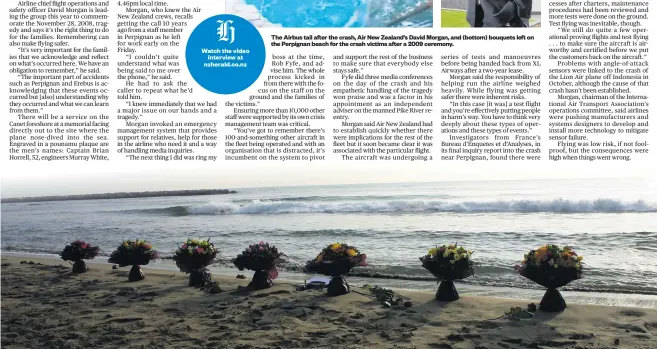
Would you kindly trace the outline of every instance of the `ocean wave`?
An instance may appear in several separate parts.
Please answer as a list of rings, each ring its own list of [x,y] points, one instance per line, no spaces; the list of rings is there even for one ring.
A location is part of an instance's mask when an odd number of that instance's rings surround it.
[[[448,195],[435,195],[408,194],[404,195],[331,195],[317,196],[288,196],[269,198],[259,201],[282,202],[315,202],[319,201],[326,202],[334,202],[383,201],[420,201],[429,198],[430,200],[447,199],[455,198],[454,196]],[[248,199],[244,199],[242,200],[234,200],[230,202],[241,204],[248,203],[256,200]]]
[[[196,215],[258,214],[331,213],[408,213],[431,212],[460,213],[613,213],[640,212],[657,212],[657,205],[640,200],[632,202],[625,202],[613,199],[577,200],[557,199],[553,200],[521,200],[499,201],[474,201],[452,202],[440,200],[379,200],[357,201],[325,202],[309,200],[254,200],[242,203],[226,202],[210,203],[188,206],[177,206],[162,208],[129,210],[121,212],[134,213],[147,213],[164,214],[173,216]]]

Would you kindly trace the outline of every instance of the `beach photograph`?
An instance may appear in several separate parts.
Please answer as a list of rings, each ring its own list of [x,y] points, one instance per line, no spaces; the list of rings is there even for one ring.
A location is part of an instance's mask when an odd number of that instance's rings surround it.
[[[541,0],[517,0],[513,1],[501,0],[441,0],[441,28],[478,28],[482,27],[493,28],[520,28],[541,27]]]
[[[219,180],[203,189],[200,183],[150,190],[105,191],[49,185],[3,183],[1,214],[1,344],[3,348],[466,348],[631,348],[654,349],[657,332],[657,182],[649,178],[581,178],[573,179],[457,180],[415,182],[266,186],[255,180],[251,186],[231,187]]]
[[[360,27],[379,28],[400,28],[429,28],[433,27],[433,0],[312,0],[308,1],[290,0],[226,0],[226,13],[236,15],[246,19],[258,28],[276,27],[283,28],[338,28],[345,27],[356,28]]]

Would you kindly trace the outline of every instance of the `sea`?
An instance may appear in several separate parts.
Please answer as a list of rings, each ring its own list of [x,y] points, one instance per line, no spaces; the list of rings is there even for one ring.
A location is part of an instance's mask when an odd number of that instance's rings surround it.
[[[536,285],[515,273],[514,267],[528,251],[548,243],[572,246],[584,259],[584,277],[562,288],[570,298],[587,303],[657,307],[657,186],[640,179],[587,179],[580,180],[486,181],[341,185],[262,188],[232,188],[238,193],[225,195],[15,203],[1,204],[1,245],[3,253],[35,254],[54,257],[70,240],[83,239],[102,248],[98,261],[103,261],[123,239],[145,239],[153,243],[162,256],[153,266],[175,270],[172,253],[186,238],[209,238],[221,251],[218,263],[212,267],[213,273],[237,275],[229,260],[250,244],[265,241],[276,245],[287,257],[280,277],[301,282],[314,276],[302,273],[304,264],[330,243],[346,242],[366,253],[369,266],[354,269],[349,279],[356,284],[374,284],[386,287],[434,291],[436,282],[430,273],[421,267],[419,259],[430,247],[456,243],[474,251],[475,275],[457,283],[462,293],[506,297],[539,297],[543,291]]]

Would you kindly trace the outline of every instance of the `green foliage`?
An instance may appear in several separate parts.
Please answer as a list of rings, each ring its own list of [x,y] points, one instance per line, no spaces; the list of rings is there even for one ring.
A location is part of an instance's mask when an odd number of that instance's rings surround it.
[[[395,306],[400,305],[410,306],[413,305],[409,302],[407,297],[397,294],[393,291],[389,289],[384,288],[377,286],[372,286],[367,284],[362,287],[369,290],[373,297],[379,301],[382,304],[387,307]]]
[[[505,312],[505,317],[512,320],[516,320],[529,319],[533,318],[533,314],[526,309],[525,309],[518,307],[513,307],[507,312]]]

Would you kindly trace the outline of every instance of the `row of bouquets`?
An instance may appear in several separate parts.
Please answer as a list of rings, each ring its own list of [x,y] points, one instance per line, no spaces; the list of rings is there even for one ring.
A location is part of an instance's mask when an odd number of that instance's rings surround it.
[[[567,305],[557,289],[582,276],[583,260],[572,248],[549,244],[526,253],[521,263],[515,266],[516,271],[521,275],[548,289],[540,303],[540,309],[547,311],[562,311]],[[440,282],[435,299],[442,301],[454,301],[460,298],[452,281],[466,278],[475,274],[475,267],[472,257],[474,252],[456,244],[449,244],[432,248],[423,256],[419,258],[423,267],[432,273]],[[327,296],[339,296],[350,292],[350,288],[343,276],[357,266],[367,266],[366,255],[353,246],[343,243],[334,243],[326,247],[313,259],[307,262],[305,271],[331,276],[327,289]],[[284,262],[284,254],[279,251],[276,246],[261,241],[248,247],[232,260],[239,270],[249,269],[255,271],[253,278],[248,286],[253,289],[264,289],[272,286],[278,275],[277,265]],[[189,286],[207,286],[212,277],[206,267],[214,263],[218,250],[210,240],[189,239],[178,247],[173,258],[180,270],[190,274]],[[123,241],[111,255],[108,261],[121,267],[133,265],[128,277],[131,281],[143,280],[144,276],[139,266],[147,264],[159,255],[151,244],[143,240],[134,241]],[[99,248],[81,240],[77,240],[67,245],[61,253],[61,259],[75,262],[73,266],[73,272],[83,272],[88,269],[82,260],[95,258],[99,252]]]
[[[561,287],[573,280],[580,278],[583,265],[582,258],[572,248],[555,245],[545,245],[524,255],[522,262],[515,267],[518,273],[547,288]],[[459,280],[474,275],[475,267],[472,257],[474,252],[456,244],[432,247],[420,260],[423,266],[440,280]],[[353,246],[343,243],[335,243],[326,247],[312,260],[306,264],[306,271],[334,277],[346,274],[354,267],[367,265],[366,255]],[[277,275],[276,266],[284,261],[284,255],[275,246],[265,242],[260,242],[249,246],[232,260],[239,270],[267,271],[273,280]],[[181,271],[189,273],[206,267],[215,262],[218,250],[210,240],[190,239],[178,247],[173,258]],[[151,244],[144,240],[122,241],[107,261],[120,266],[146,265],[152,260],[158,258],[158,254]],[[99,248],[81,240],[77,240],[67,245],[60,254],[62,259],[75,262],[95,258],[99,252]]]

